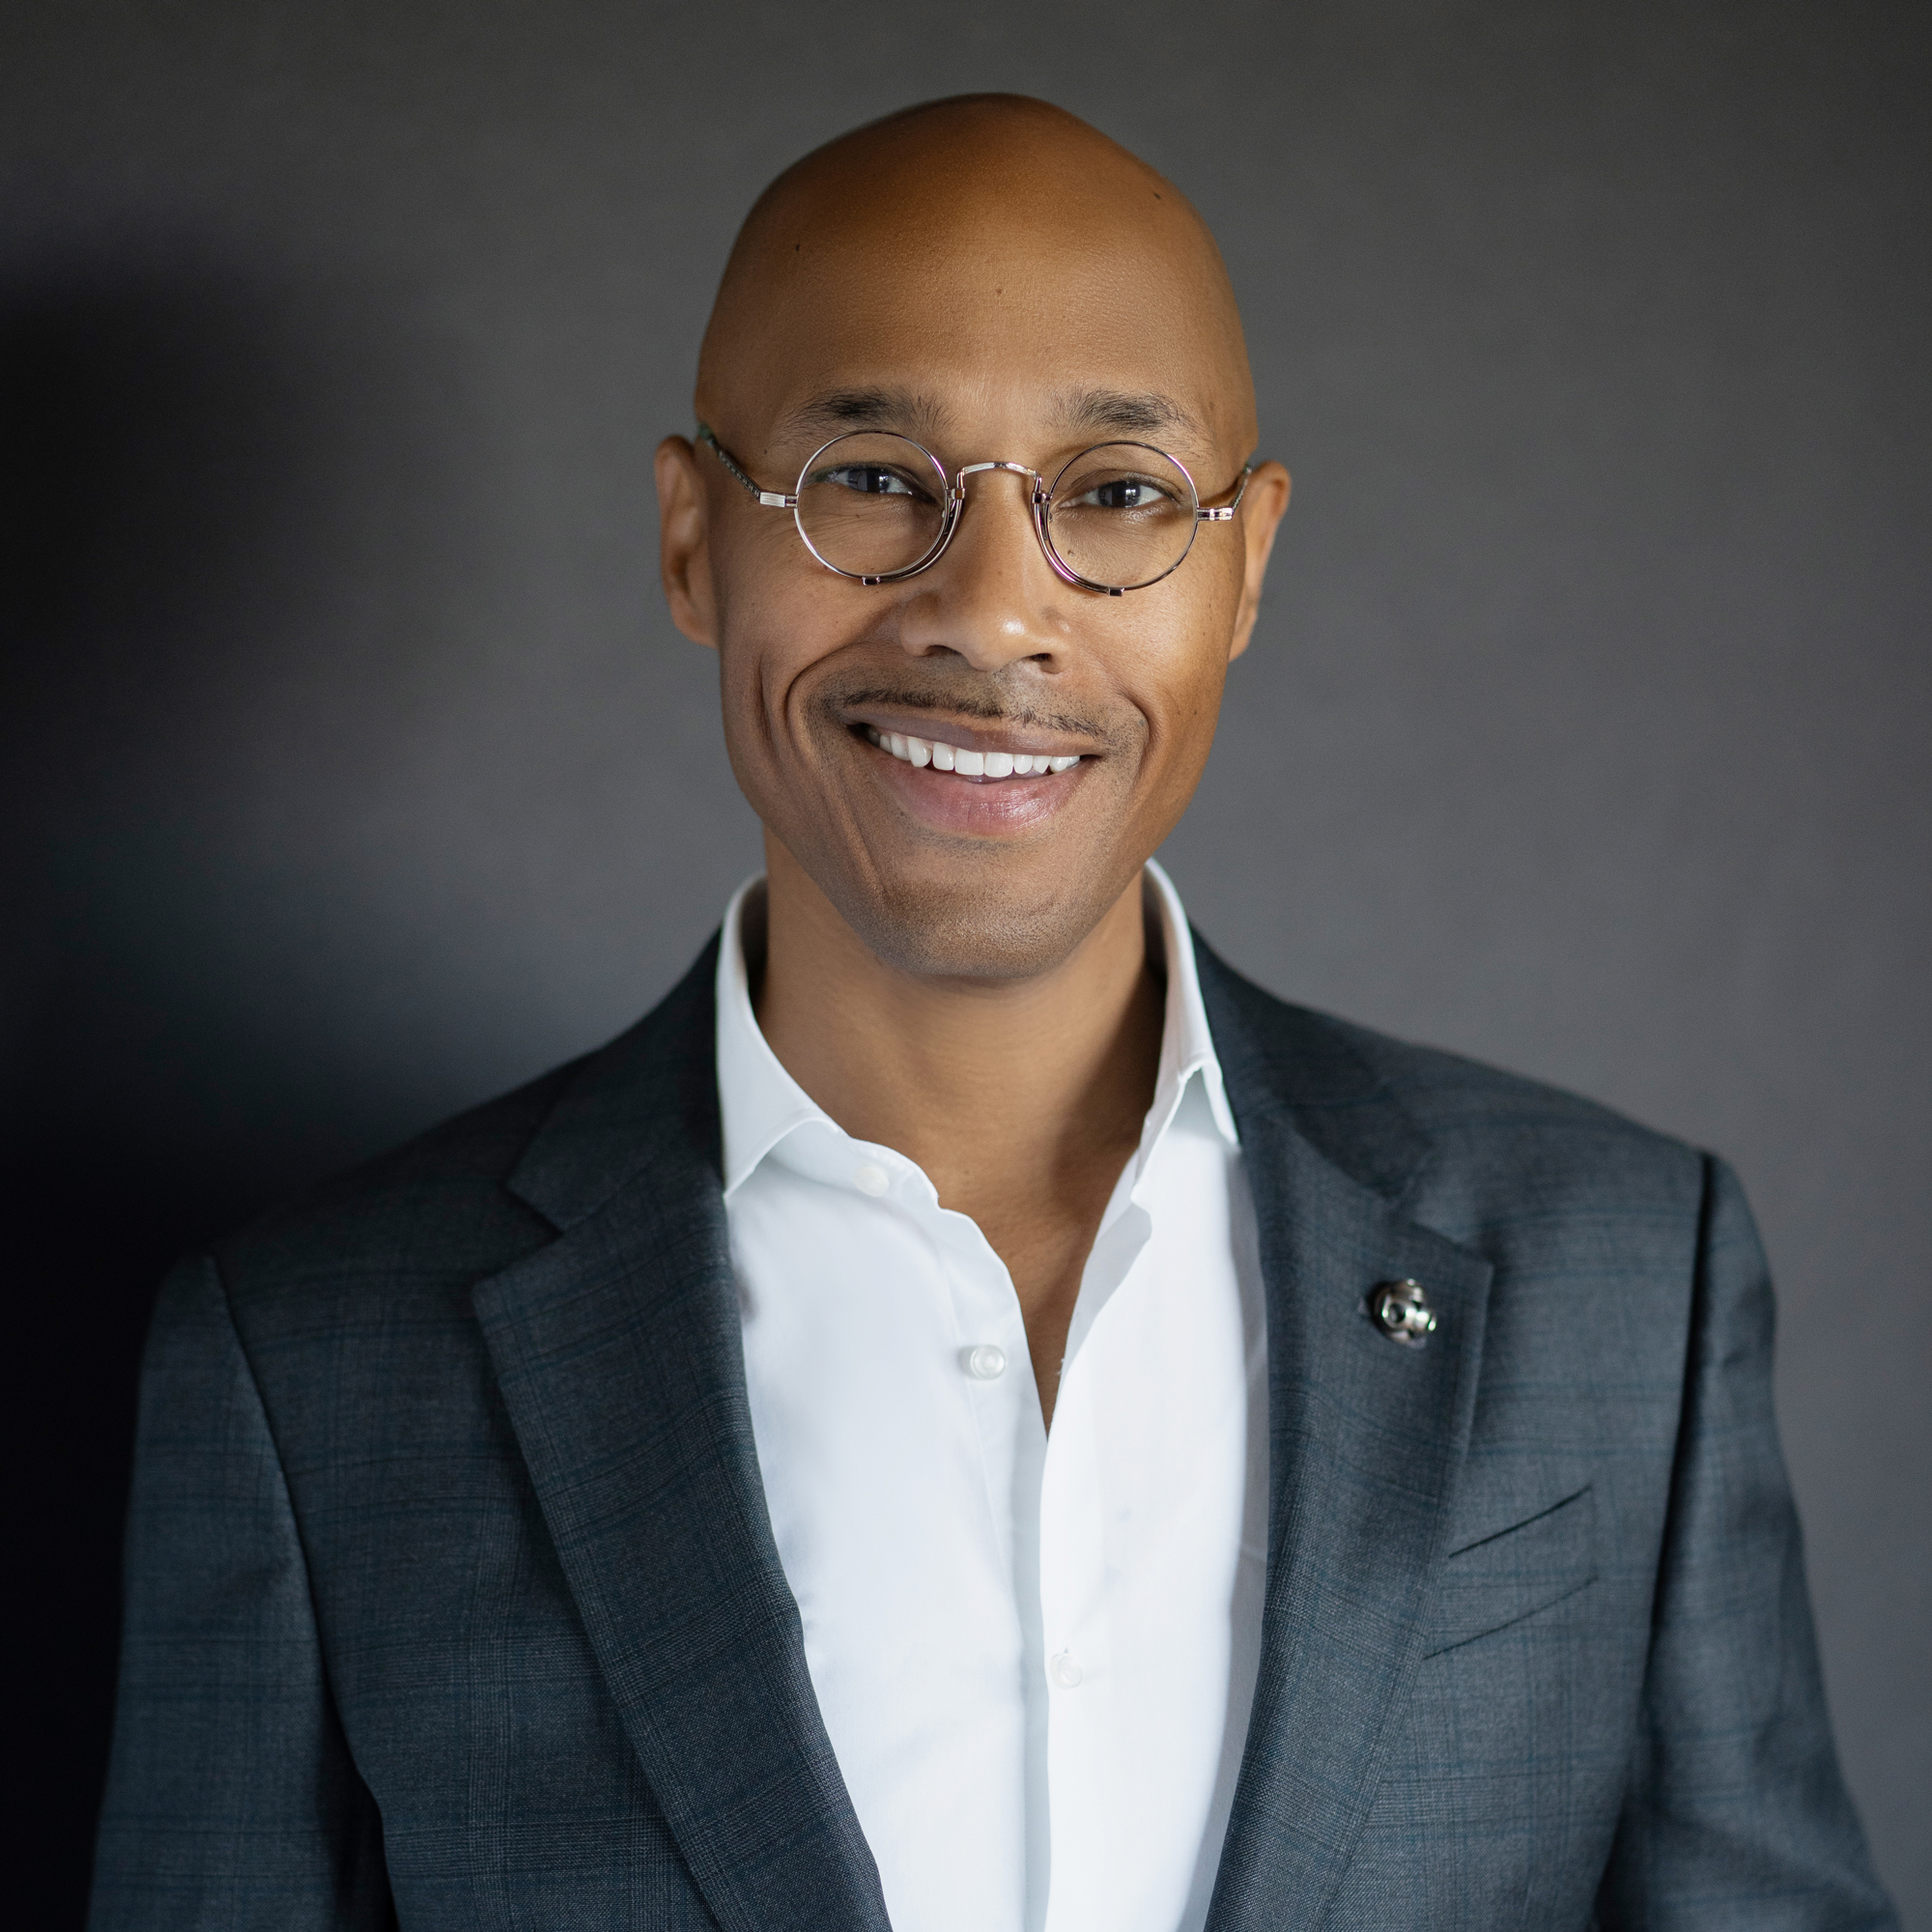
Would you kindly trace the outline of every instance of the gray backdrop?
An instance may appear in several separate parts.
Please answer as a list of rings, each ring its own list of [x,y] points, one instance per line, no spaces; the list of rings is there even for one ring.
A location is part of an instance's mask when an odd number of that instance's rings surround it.
[[[756,843],[721,754],[710,659],[672,632],[655,586],[651,445],[687,414],[696,338],[737,217],[773,171],[835,130],[915,99],[979,87],[1037,91],[1088,116],[1174,176],[1219,232],[1247,313],[1266,450],[1297,475],[1267,604],[1197,808],[1165,853],[1204,931],[1239,966],[1282,993],[1569,1085],[1732,1156],[1752,1190],[1783,1285],[1781,1403],[1844,1755],[1887,1875],[1918,1925],[1932,1925],[1928,1324],[1927,523],[1928,42],[1923,5],[1458,3],[1077,5],[159,4],[14,0],[0,13],[1,671],[0,1040],[14,1389],[36,1635],[23,1651],[46,1924],[71,1918],[99,1772],[130,1368],[156,1266],[265,1200],[608,1036],[655,999],[698,947]]]

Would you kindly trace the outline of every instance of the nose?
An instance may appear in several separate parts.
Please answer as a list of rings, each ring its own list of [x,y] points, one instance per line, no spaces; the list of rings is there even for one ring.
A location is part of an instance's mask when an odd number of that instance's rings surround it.
[[[900,641],[909,654],[922,657],[951,650],[980,671],[993,672],[1024,659],[1039,659],[1050,667],[1063,650],[1066,620],[1060,608],[1065,587],[1048,564],[1037,538],[1031,509],[1035,474],[1018,464],[989,462],[969,466],[959,473],[963,499],[952,539],[937,562],[907,584],[913,594],[901,613]]]

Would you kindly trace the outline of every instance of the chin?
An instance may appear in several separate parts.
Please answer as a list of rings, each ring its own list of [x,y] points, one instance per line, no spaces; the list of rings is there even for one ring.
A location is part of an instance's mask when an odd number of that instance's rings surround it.
[[[982,881],[952,886],[928,880],[903,881],[827,893],[846,921],[882,964],[920,978],[1008,981],[1040,977],[1061,967],[1080,946],[1124,888],[1034,893],[992,890]]]

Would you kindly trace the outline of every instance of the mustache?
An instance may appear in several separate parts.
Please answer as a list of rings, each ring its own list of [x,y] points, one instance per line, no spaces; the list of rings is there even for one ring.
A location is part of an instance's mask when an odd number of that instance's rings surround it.
[[[1111,741],[1115,734],[1100,721],[1077,714],[1047,709],[1030,701],[1018,692],[1008,695],[988,686],[993,682],[981,673],[974,673],[971,687],[929,676],[887,684],[871,677],[867,682],[829,688],[818,695],[818,703],[829,712],[876,704],[903,711],[940,713],[1015,728],[1035,728]]]

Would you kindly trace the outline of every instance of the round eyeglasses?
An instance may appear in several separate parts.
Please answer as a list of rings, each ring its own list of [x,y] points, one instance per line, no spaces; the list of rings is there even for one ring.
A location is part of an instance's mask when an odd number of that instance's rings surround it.
[[[1068,583],[1116,596],[1158,582],[1185,561],[1200,525],[1232,523],[1253,468],[1244,465],[1228,503],[1204,508],[1187,468],[1153,445],[1126,440],[1096,444],[1072,457],[1050,481],[1017,462],[984,461],[963,466],[951,480],[939,460],[916,440],[894,433],[853,432],[832,439],[808,458],[790,494],[762,491],[701,422],[696,439],[711,445],[729,473],[761,506],[791,510],[800,536],[818,562],[839,575],[871,585],[905,580],[936,563],[957,529],[965,505],[964,479],[982,471],[1008,471],[1028,478],[1035,531],[1050,566]]]

